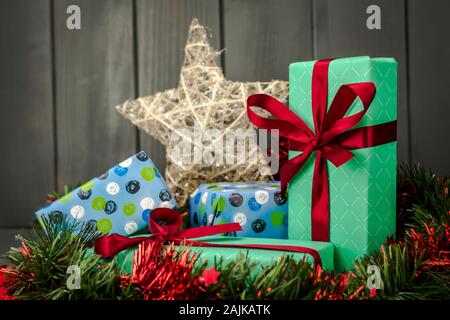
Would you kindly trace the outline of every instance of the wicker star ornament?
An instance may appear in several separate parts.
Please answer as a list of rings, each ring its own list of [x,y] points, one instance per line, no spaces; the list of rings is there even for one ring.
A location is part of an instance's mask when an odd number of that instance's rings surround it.
[[[202,182],[239,181],[257,181],[271,178],[267,162],[263,158],[257,147],[249,148],[245,155],[227,153],[225,157],[221,152],[225,147],[229,134],[235,134],[239,129],[238,136],[245,131],[253,128],[246,116],[246,100],[249,95],[257,93],[266,93],[285,103],[288,99],[288,85],[287,81],[255,82],[233,82],[225,79],[224,75],[216,60],[221,53],[213,49],[208,42],[208,32],[195,18],[190,26],[186,45],[184,50],[185,54],[178,87],[134,100],[130,100],[116,107],[117,111],[139,128],[160,141],[166,148],[166,182],[173,193],[179,205],[185,205],[190,195]],[[191,151],[191,156],[186,156],[186,150]],[[181,148],[185,153],[180,158]],[[184,142],[184,147],[180,147],[180,142]],[[243,144],[236,141],[235,144]]]

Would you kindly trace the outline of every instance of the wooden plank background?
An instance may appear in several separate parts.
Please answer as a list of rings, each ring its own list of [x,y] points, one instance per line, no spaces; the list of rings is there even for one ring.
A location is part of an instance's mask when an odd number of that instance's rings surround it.
[[[1,154],[0,163],[3,168],[0,192],[0,226],[10,228],[28,225],[33,218],[33,212],[45,197],[46,193],[55,188],[55,171],[54,110],[52,80],[52,72],[51,5],[50,1],[8,0],[2,2],[0,12],[0,95],[2,113],[0,117],[0,146]]]
[[[184,58],[184,46],[186,41],[188,28],[193,17],[197,17],[199,21],[210,29],[212,37],[211,43],[215,48],[220,48],[220,12],[218,0],[193,0],[189,1],[171,0],[136,0],[137,62],[136,75],[139,82],[137,96],[144,96],[172,88],[178,85],[179,72]],[[165,164],[165,150],[157,140],[140,131],[139,136],[139,147],[149,154],[160,172],[164,172]]]
[[[450,73],[450,43],[448,33],[450,27],[447,15],[450,11],[450,1],[440,0],[432,2],[408,1],[407,8],[409,55],[408,65],[409,69],[409,88],[408,93],[409,99],[410,135],[408,141],[411,147],[411,160],[416,161],[421,161],[434,170],[437,174],[450,175],[450,132],[449,128],[450,112],[450,94],[448,77]]]
[[[450,153],[448,127],[450,116],[448,77],[450,73],[450,42],[444,39],[449,26],[445,16],[450,10],[450,1],[362,0],[137,0],[3,0],[0,12],[0,95],[3,111],[0,124],[3,175],[0,193],[0,243],[11,234],[12,230],[28,226],[47,192],[88,179],[97,175],[141,148],[148,151],[161,172],[165,169],[164,150],[155,140],[140,132],[128,121],[119,116],[114,107],[127,99],[150,94],[177,86],[189,22],[196,17],[211,30],[211,42],[217,48],[227,48],[220,61],[229,79],[242,81],[288,79],[288,63],[316,58],[363,55],[395,57],[399,63],[399,159],[408,162],[422,162],[441,175],[450,175]],[[66,9],[71,3],[81,7],[81,30],[67,30],[66,25]],[[381,9],[381,30],[367,30],[366,25],[366,7],[376,3]]]
[[[133,71],[133,12],[132,1],[114,0],[79,1],[59,0],[53,2],[55,72],[56,120],[57,185],[58,189],[67,184],[74,184],[94,177],[126,158],[136,150],[136,137],[135,130],[131,123],[123,119],[115,110],[116,105],[135,95]],[[67,30],[66,25],[66,8],[72,4],[77,4],[81,8],[82,30]]]

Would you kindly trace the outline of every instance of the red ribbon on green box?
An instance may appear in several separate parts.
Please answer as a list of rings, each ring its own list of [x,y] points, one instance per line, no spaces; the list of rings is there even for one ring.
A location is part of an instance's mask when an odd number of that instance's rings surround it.
[[[355,155],[349,150],[371,147],[395,141],[397,121],[393,121],[373,126],[354,128],[363,118],[375,96],[376,88],[372,82],[365,82],[342,85],[337,92],[327,112],[328,90],[328,70],[331,59],[317,61],[314,65],[312,77],[312,111],[314,123],[314,131],[310,129],[302,119],[281,102],[270,96],[263,94],[257,94],[250,96],[247,100],[247,112],[249,120],[258,128],[269,129],[279,129],[279,135],[288,139],[290,150],[303,152],[285,163],[280,171],[281,191],[285,193],[288,184],[302,167],[314,152],[316,156],[312,184],[311,229],[313,241],[329,241],[330,237],[329,233],[330,227],[329,219],[330,213],[329,186],[326,159],[338,167],[349,161]],[[360,98],[363,106],[362,110],[350,116],[345,116],[356,98]],[[263,118],[250,109],[254,106],[267,110],[275,119]]]
[[[152,211],[149,218],[149,227],[151,234],[150,236],[131,238],[117,234],[106,235],[95,242],[95,252],[103,258],[109,258],[126,249],[138,246],[141,242],[155,242],[161,244],[171,242],[177,245],[183,244],[199,247],[225,247],[255,249],[273,250],[303,253],[309,254],[313,257],[315,265],[322,265],[319,253],[315,249],[299,246],[276,245],[256,244],[217,244],[188,239],[193,238],[198,238],[227,232],[242,231],[241,226],[237,223],[230,223],[210,226],[206,226],[181,230],[182,220],[182,216],[175,210],[168,208],[157,208]]]

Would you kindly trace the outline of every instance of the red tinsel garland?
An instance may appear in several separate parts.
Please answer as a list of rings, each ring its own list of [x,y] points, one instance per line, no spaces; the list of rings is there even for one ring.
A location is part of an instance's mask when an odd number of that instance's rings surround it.
[[[189,247],[183,252],[179,253],[173,244],[164,248],[159,243],[154,243],[146,244],[145,242],[140,244],[138,249],[134,256],[133,267],[131,275],[121,275],[121,281],[123,286],[133,285],[141,288],[144,300],[192,300],[197,298],[210,285],[216,283],[220,273],[213,268],[206,270],[200,275],[194,275],[194,265],[197,260],[198,253],[191,254]],[[163,254],[160,253],[164,250]]]
[[[14,297],[9,295],[8,294],[7,285],[8,287],[8,282],[4,275],[2,271],[1,271],[4,266],[0,266],[0,300],[14,300]]]
[[[133,264],[132,275],[122,275],[120,279],[124,288],[130,285],[139,288],[144,299],[163,300],[191,300],[196,299],[206,292],[206,288],[212,284],[220,283],[220,272],[216,271],[214,267],[200,271],[196,271],[194,266],[198,257],[197,253],[192,254],[189,248],[179,253],[174,245],[164,247],[158,244],[150,244],[142,243],[135,254]],[[445,222],[441,227],[437,228],[428,225],[424,226],[426,231],[422,234],[413,229],[409,229],[405,238],[401,240],[390,239],[387,243],[388,246],[394,244],[407,247],[409,254],[422,255],[424,263],[415,277],[419,277],[423,272],[450,268],[450,226]],[[365,282],[349,293],[348,285],[356,276],[351,272],[339,274],[325,272],[319,267],[311,270],[310,276],[305,281],[312,279],[317,287],[314,299],[338,300],[349,299],[367,299],[376,298],[377,290],[372,290],[367,294],[362,293],[366,290]],[[8,281],[0,269],[0,300],[15,299],[7,294]],[[29,254],[27,248],[22,245],[21,252],[25,255]]]
[[[424,263],[420,271],[437,270],[441,270],[450,268],[450,229],[449,224],[445,223],[437,230],[432,226],[424,225],[426,232],[422,234],[413,229],[410,229],[408,237],[409,237],[409,246],[415,248],[410,248],[410,250],[417,250],[418,254],[423,254]],[[408,245],[404,242],[400,242],[404,245]]]

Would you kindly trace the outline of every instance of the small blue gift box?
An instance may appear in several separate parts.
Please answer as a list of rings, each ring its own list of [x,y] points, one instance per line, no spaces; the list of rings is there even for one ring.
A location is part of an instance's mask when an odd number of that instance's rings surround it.
[[[60,221],[64,214],[81,223],[86,223],[91,227],[103,233],[116,233],[124,235],[129,235],[147,226],[151,210],[158,207],[167,207],[172,208],[176,207],[176,203],[160,174],[145,152],[141,152],[127,159],[100,176],[93,179],[75,190],[36,212],[38,219],[44,215],[51,221]]]
[[[201,184],[195,192],[190,196],[190,219],[192,227],[211,225],[234,222],[239,222],[243,230],[230,235],[232,236],[287,239],[288,235],[287,226],[287,200],[280,191],[280,182],[257,182],[239,183],[221,183]]]

